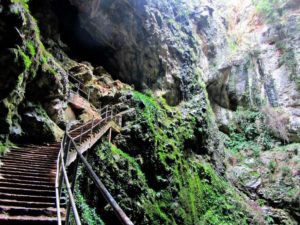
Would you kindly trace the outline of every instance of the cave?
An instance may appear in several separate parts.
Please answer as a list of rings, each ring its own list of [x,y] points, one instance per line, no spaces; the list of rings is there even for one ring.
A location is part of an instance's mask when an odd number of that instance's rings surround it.
[[[59,38],[63,43],[67,45],[63,50],[70,58],[80,62],[89,62],[95,67],[101,66],[112,75],[114,79],[119,79],[117,69],[109,65],[107,58],[108,59],[112,54],[110,46],[102,46],[97,42],[93,38],[80,24],[79,19],[79,14],[78,9],[69,2],[69,0],[48,0],[42,1],[36,0],[32,0],[29,5],[32,12],[35,17],[39,22],[42,36],[56,40]],[[46,17],[40,12],[44,12],[48,14]],[[49,9],[51,9],[51,13],[49,13]]]

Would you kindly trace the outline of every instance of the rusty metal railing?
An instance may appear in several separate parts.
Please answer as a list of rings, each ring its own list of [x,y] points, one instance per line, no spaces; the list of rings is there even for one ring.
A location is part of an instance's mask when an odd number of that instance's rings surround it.
[[[70,72],[69,77],[69,79],[74,85],[73,89],[75,90],[73,91],[79,94],[83,97],[87,99],[89,102],[91,94],[91,90],[89,88],[88,91],[85,91],[85,84],[83,83],[73,75]]]
[[[62,142],[61,147],[57,161],[57,165],[56,182],[56,200],[57,212],[58,224],[61,225],[62,224],[62,220],[60,202],[63,185],[64,184],[67,191],[68,200],[66,215],[64,224],[69,225],[70,216],[71,210],[72,210],[76,224],[81,225],[81,223],[73,194],[74,192],[77,173],[79,163],[81,162],[102,195],[111,206],[121,223],[125,225],[134,225],[111,195],[94,171],[88,162],[79,150],[77,145],[78,141],[80,144],[83,138],[90,134],[92,137],[93,133],[98,131],[103,125],[107,124],[112,121],[121,127],[122,123],[122,116],[124,112],[120,113],[117,109],[116,104],[112,106],[108,105],[99,110],[99,114],[101,119],[95,120],[94,118],[89,122],[78,127],[70,131],[66,131]],[[75,150],[77,155],[75,161],[73,175],[72,184],[70,184],[67,173],[66,164],[67,158],[69,153],[71,149]],[[74,137],[71,135],[80,129],[80,134]]]

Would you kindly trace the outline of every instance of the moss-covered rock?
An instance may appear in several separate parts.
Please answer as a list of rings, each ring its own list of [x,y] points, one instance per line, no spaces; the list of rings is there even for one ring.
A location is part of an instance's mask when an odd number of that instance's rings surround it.
[[[1,6],[0,16],[1,20],[0,29],[3,31],[0,36],[1,40],[1,47],[0,57],[1,65],[5,68],[1,74],[1,78],[4,80],[8,79],[8,84],[2,85],[6,82],[1,82],[0,88],[1,92],[0,101],[0,131],[3,138],[9,136],[15,140],[20,138],[24,133],[21,124],[23,115],[20,112],[20,106],[25,100],[32,100],[43,104],[47,101],[49,104],[55,97],[64,102],[66,91],[66,84],[64,76],[64,72],[56,62],[54,58],[48,53],[41,41],[39,29],[36,21],[31,14],[28,5],[28,1],[18,0],[5,0],[0,2]],[[51,119],[48,116],[43,120],[47,123],[52,123]],[[47,104],[45,108],[50,112],[52,107]],[[53,120],[56,116],[50,113]],[[27,124],[26,128],[30,128],[31,124]]]
[[[106,143],[100,144],[89,156],[89,160],[106,186],[135,224],[243,224],[248,224],[251,220],[244,201],[228,183],[208,163],[210,159],[209,151],[205,146],[210,136],[206,134],[212,125],[207,124],[205,119],[208,112],[204,110],[199,115],[197,109],[189,111],[170,107],[162,100],[156,100],[149,96],[134,91],[134,93],[125,95],[123,101],[136,109],[136,114],[126,117],[128,121],[121,134],[116,137],[115,142],[117,146]],[[98,207],[98,211],[106,224],[114,224],[108,214],[112,211],[103,204],[101,195],[83,173],[80,189],[91,206]],[[109,216],[110,220],[106,220]],[[205,104],[204,100],[203,109]]]

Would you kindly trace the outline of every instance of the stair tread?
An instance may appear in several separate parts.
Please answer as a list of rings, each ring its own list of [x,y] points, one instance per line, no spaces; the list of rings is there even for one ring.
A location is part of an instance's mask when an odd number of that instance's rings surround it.
[[[46,171],[32,170],[24,170],[16,168],[12,169],[11,168],[7,168],[3,167],[4,168],[0,168],[0,174],[4,173],[7,174],[30,174],[40,176],[40,175],[47,176],[47,175],[50,176],[56,173],[56,171],[54,170],[51,171],[51,170],[47,172]]]
[[[48,176],[50,177],[38,176],[29,176],[21,174],[6,174],[8,173],[2,174],[0,172],[0,181],[1,179],[1,175],[4,179],[7,178],[5,179],[14,178],[19,178],[28,180],[29,179],[33,179],[41,181],[50,181],[56,178],[54,177],[52,177]]]
[[[2,205],[9,204],[15,206],[22,204],[25,205],[29,205],[31,207],[35,206],[40,207],[40,205],[44,205],[45,206],[47,205],[49,207],[53,207],[55,206],[55,202],[44,202],[32,201],[34,202],[23,200],[6,199],[0,199],[0,204]]]
[[[54,173],[52,172],[56,173],[56,170],[54,169],[50,170],[52,169],[45,170],[38,168],[28,168],[16,167],[2,166],[4,167],[0,167],[0,172],[3,171],[14,171],[25,172],[36,173],[43,174]]]
[[[21,182],[23,183],[19,183],[15,181],[16,182],[2,181],[0,179],[0,187],[18,187],[22,188],[23,187],[29,187],[34,189],[35,188],[43,188],[48,189],[55,188],[55,187],[54,183],[53,185],[47,185],[32,183],[28,184]]]
[[[41,184],[46,185],[44,184],[54,185],[54,180],[50,181],[38,180],[26,180],[11,178],[8,180],[5,178],[0,178],[0,182],[21,182],[25,184]]]
[[[11,216],[4,214],[0,214],[0,220],[8,220],[29,221],[57,221],[57,219],[56,215],[54,216],[30,216],[26,215],[16,216]]]
[[[12,167],[12,166],[20,168],[36,168],[47,169],[51,169],[55,168],[55,165],[49,165],[51,166],[46,165],[42,165],[38,164],[36,165],[28,163],[29,164],[21,164],[16,162],[4,161],[6,162],[1,161],[3,164],[0,168],[8,166]]]

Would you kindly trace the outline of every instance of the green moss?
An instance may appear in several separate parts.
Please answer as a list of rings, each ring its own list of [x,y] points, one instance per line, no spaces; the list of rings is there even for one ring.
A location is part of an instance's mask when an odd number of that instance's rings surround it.
[[[14,146],[12,142],[11,142],[7,139],[3,141],[0,141],[0,156],[6,153],[10,148]]]
[[[288,0],[252,0],[253,4],[255,5],[258,12],[265,17],[267,21],[272,23],[273,22],[281,18],[281,17],[284,13],[283,7],[287,1]]]
[[[35,57],[36,53],[36,50],[32,41],[28,41],[27,44],[27,48],[29,51],[31,57]]]
[[[32,81],[35,77],[40,69],[45,73],[57,75],[57,72],[53,68],[54,61],[50,53],[48,53],[41,41],[39,28],[35,19],[31,15],[28,5],[29,0],[11,0],[11,13],[16,14],[15,16],[19,17],[22,21],[21,25],[15,26],[22,38],[22,43],[10,50],[15,54],[16,70],[20,74],[16,74],[17,80],[16,85],[3,101],[2,106],[5,107],[3,118],[4,123],[3,126],[8,127],[5,132],[7,136],[14,127],[18,126],[21,118],[18,113],[18,108],[20,104],[24,99],[26,86],[28,82]]]
[[[246,151],[251,150],[254,154],[259,155],[259,152],[263,150],[268,150],[274,147],[276,139],[272,136],[270,131],[268,127],[264,124],[265,117],[261,112],[256,109],[250,109],[238,108],[235,115],[233,122],[229,126],[230,130],[229,137],[225,142],[227,148],[234,152]]]
[[[28,70],[32,64],[32,62],[29,56],[25,54],[27,53],[23,52],[25,51],[19,50],[19,53],[22,59],[23,63],[25,67],[25,70]]]
[[[196,128],[196,118],[191,116],[183,120],[181,114],[175,109],[170,113],[171,108],[165,107],[166,102],[157,101],[150,96],[146,96],[135,91],[133,95],[136,101],[143,103],[144,107],[136,109],[140,120],[146,122],[149,130],[145,132],[153,138],[154,146],[153,153],[156,159],[153,163],[166,172],[161,174],[157,180],[158,184],[162,180],[169,180],[168,186],[165,190],[160,192],[160,198],[147,202],[145,207],[152,224],[215,224],[216,220],[220,224],[233,224],[237,223],[244,224],[246,220],[238,206],[238,198],[227,183],[217,176],[214,170],[206,164],[195,159],[191,156],[187,157],[184,151],[184,144],[186,140],[194,140]],[[178,192],[171,195],[172,190]],[[174,115],[170,118],[167,114]],[[175,200],[176,204],[172,207]]]
[[[135,172],[136,171],[139,178],[140,179],[145,180],[145,178],[143,172],[141,170],[139,165],[134,158],[130,156],[114,145],[111,145],[110,143],[111,149],[112,154],[115,154],[123,158],[129,162],[127,163],[129,163],[135,168]]]
[[[75,194],[76,201],[80,215],[81,215],[81,220],[82,224],[87,225],[103,225],[105,224],[96,212],[96,209],[89,206],[79,190],[77,189],[76,193]]]

